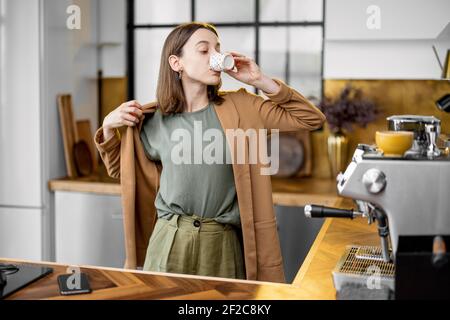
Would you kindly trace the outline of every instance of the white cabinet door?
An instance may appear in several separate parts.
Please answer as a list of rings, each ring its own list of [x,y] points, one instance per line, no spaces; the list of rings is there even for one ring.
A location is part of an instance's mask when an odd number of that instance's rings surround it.
[[[125,256],[122,212],[120,196],[116,196],[73,192],[55,191],[55,238],[56,262],[70,264],[82,264],[122,268],[124,264]]]
[[[39,46],[39,1],[17,0],[0,0],[0,124],[0,206],[17,206],[42,207],[41,183],[40,126],[42,114],[40,108],[40,78],[39,65],[40,59]]]
[[[326,0],[326,36],[327,40],[359,40],[394,39],[405,40],[428,39],[435,39],[449,21],[448,15],[450,11],[450,1],[446,0],[343,0]]]
[[[431,46],[435,45],[441,61],[445,60],[446,54],[450,43],[450,39],[436,39],[449,21],[450,0],[394,0],[326,0],[326,7],[324,61],[324,79],[431,79],[436,80],[441,78],[442,71]],[[371,17],[379,13],[379,28],[371,28],[377,23],[370,23]]]
[[[43,259],[42,254],[42,211],[38,209],[1,208],[0,209],[0,257],[7,258],[15,258],[20,259],[35,260],[39,261]]]
[[[431,46],[433,43],[418,41],[405,41],[398,43],[391,41],[327,41],[325,45],[324,72],[324,77],[328,79],[411,79],[415,80],[420,79],[440,79],[442,73]]]

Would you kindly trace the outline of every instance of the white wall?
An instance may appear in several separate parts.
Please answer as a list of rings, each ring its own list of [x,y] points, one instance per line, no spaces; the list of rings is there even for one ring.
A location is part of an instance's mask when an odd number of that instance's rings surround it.
[[[44,151],[43,184],[49,180],[62,177],[67,174],[64,156],[62,136],[56,98],[59,93],[71,93],[73,98],[73,109],[75,119],[91,119],[91,131],[95,130],[98,116],[97,74],[98,64],[97,34],[98,26],[97,16],[98,12],[98,0],[41,0],[42,68],[41,75],[43,80],[42,93],[41,111],[44,116],[42,120],[43,126],[43,139],[41,147]],[[45,204],[51,214],[51,219],[48,225],[51,236],[50,259],[54,260],[54,195],[45,189]],[[71,30],[67,28],[66,21],[69,15],[66,11],[67,7],[72,4],[77,4],[81,10],[81,30]]]
[[[91,130],[94,130],[97,123],[98,108],[97,103],[97,76],[96,72],[98,60],[97,49],[97,0],[79,0],[75,1],[65,0],[43,0],[42,25],[43,66],[42,75],[44,80],[42,108],[48,112],[45,121],[48,125],[46,135],[48,139],[48,153],[49,157],[47,161],[49,170],[48,175],[51,178],[61,177],[66,175],[62,136],[59,124],[56,96],[62,93],[71,93],[73,97],[73,103],[74,115],[76,119],[91,119]],[[69,30],[66,26],[67,15],[66,8],[73,3],[79,5],[81,9],[81,30]]]
[[[98,17],[99,21],[99,26],[100,66],[103,72],[103,77],[124,77],[126,74],[126,9],[125,0],[99,0],[99,13]]]
[[[326,0],[326,33],[324,67],[324,77],[329,79],[336,78],[393,79],[440,79],[441,71],[432,48],[433,43],[437,47],[441,60],[445,59],[446,50],[450,48],[450,39],[435,39],[449,22],[450,1],[445,0]],[[367,20],[371,14],[366,11],[371,4],[380,7],[380,29],[368,29]]]

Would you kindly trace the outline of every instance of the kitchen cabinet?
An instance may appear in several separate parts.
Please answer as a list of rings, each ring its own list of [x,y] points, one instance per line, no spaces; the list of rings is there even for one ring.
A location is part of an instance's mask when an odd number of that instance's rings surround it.
[[[0,0],[0,66],[0,198],[0,205],[4,207],[31,207],[39,210],[42,205],[41,172],[42,165],[40,121],[44,116],[40,108],[39,47],[39,28],[38,3],[33,1],[12,1]]]
[[[56,262],[71,264],[85,264],[90,265],[122,268],[125,260],[125,254],[122,211],[121,204],[121,197],[117,195],[110,195],[91,193],[64,191],[55,191],[55,240]]]
[[[310,219],[305,217],[304,212],[304,207],[275,206],[275,211],[277,222],[277,226],[283,260],[285,276],[287,283],[292,283],[299,269],[307,255],[323,223],[323,219]]]
[[[41,104],[43,82],[40,76],[41,65],[40,28],[40,2],[23,0],[0,0],[0,192],[0,256],[27,259],[37,259],[46,260],[50,258],[49,212],[45,202],[44,178],[47,173],[45,160],[48,155],[43,147],[48,114]]]
[[[50,0],[40,1],[18,0],[0,0],[0,209],[0,256],[7,256],[50,261],[54,259],[53,235],[53,199],[45,183],[53,177],[65,175],[64,157],[56,103],[57,94],[69,92],[73,95],[76,119],[88,118],[93,123],[97,123],[97,110],[93,106],[97,104],[96,82],[91,80],[96,77],[97,65],[97,13],[96,9],[97,1],[78,1],[82,14],[82,31],[68,29],[66,23],[68,6],[74,3],[70,0]]]
[[[324,76],[327,79],[365,79],[416,80],[440,80],[442,72],[432,49],[432,42],[428,41],[405,41],[401,43],[397,43],[390,41],[327,41],[325,45]],[[444,56],[444,52],[440,50],[441,61]]]
[[[324,79],[387,79],[440,80],[442,71],[431,46],[435,46],[441,61],[445,61],[447,51],[450,46],[450,37],[436,39],[449,22],[448,15],[450,11],[450,1],[446,0],[398,0],[394,1],[384,0],[326,0],[326,13],[324,53]],[[379,28],[371,28],[367,26],[371,16],[379,13]]]
[[[37,209],[2,207],[0,210],[0,257],[7,257],[21,259],[42,260],[43,258],[42,245],[43,237],[43,224],[44,218],[41,210]]]
[[[402,40],[435,39],[449,21],[448,14],[450,11],[450,1],[446,0],[369,0],[326,0],[326,28],[325,32],[327,40]],[[378,28],[369,28],[367,21],[372,21],[371,17],[379,17],[380,24]]]

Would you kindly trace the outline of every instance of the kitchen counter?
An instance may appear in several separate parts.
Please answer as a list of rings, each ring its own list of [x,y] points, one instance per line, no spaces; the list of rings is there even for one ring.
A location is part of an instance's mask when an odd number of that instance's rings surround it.
[[[0,259],[4,263],[29,263],[43,265],[54,268],[54,273],[38,281],[9,297],[11,299],[162,299],[335,299],[335,291],[333,286],[331,272],[343,253],[346,246],[351,244],[364,245],[378,245],[379,241],[375,225],[367,225],[367,220],[358,218],[354,220],[338,219],[326,219],[316,239],[292,284],[285,284],[255,281],[237,280],[222,278],[175,274],[88,266],[80,266],[81,270],[88,273],[93,290],[91,294],[68,297],[59,296],[56,280],[57,275],[65,272],[67,265],[49,262],[40,262],[6,259]],[[351,201],[340,198],[332,205],[343,208],[351,208]]]
[[[274,205],[297,206],[303,206],[310,203],[332,206],[339,199],[336,189],[336,182],[332,179],[302,178],[272,178],[273,201]],[[76,178],[62,178],[49,181],[48,186],[51,191],[64,191],[83,192],[114,195],[121,195],[120,180],[109,177],[106,172],[104,166],[99,166],[99,173],[91,176]]]
[[[309,299],[335,299],[335,291],[331,273],[348,245],[357,245],[380,246],[380,240],[377,229],[376,222],[369,225],[367,218],[357,218],[352,220],[339,218],[327,218],[324,222],[309,252],[299,270],[292,284],[305,290],[310,294]],[[351,200],[342,198],[335,203],[335,207],[344,208],[351,208],[352,204]]]
[[[89,176],[73,178],[66,177],[58,179],[51,180],[48,182],[48,186],[49,190],[54,191],[65,191],[82,192],[102,194],[109,195],[121,195],[120,180],[112,178],[108,175],[104,166],[98,166],[98,172],[95,174]]]
[[[165,273],[86,266],[80,266],[80,270],[88,274],[92,290],[92,294],[87,294],[71,296],[61,296],[58,291],[57,276],[66,273],[67,265],[45,262],[38,263],[28,261],[0,259],[4,263],[25,263],[50,267],[54,269],[53,273],[39,280],[8,297],[8,299],[188,299],[308,299],[309,295],[307,291],[288,284],[283,284],[230,279]]]
[[[332,179],[314,178],[272,178],[272,193],[274,205],[293,206],[301,207],[307,204],[317,204],[329,206],[333,206],[342,199],[337,195],[336,181]]]

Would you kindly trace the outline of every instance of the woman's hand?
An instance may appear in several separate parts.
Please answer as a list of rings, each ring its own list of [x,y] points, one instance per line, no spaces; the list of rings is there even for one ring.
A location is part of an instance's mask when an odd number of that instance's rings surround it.
[[[224,72],[241,82],[254,86],[262,77],[261,71],[259,67],[253,59],[245,56],[236,52],[229,52],[233,57],[235,61],[235,65],[236,69],[234,70],[228,70]]]
[[[124,103],[111,112],[104,118],[103,125],[103,134],[106,141],[110,136],[114,134],[113,129],[121,127],[125,125],[130,127],[134,126],[145,117],[142,110],[142,107],[137,101],[133,100]]]
[[[233,57],[235,61],[235,70],[229,70],[224,72],[237,80],[247,84],[255,87],[261,90],[266,93],[272,94],[279,91],[280,87],[274,80],[267,76],[262,73],[259,67],[253,59],[245,56],[236,52],[231,51],[230,53]]]

